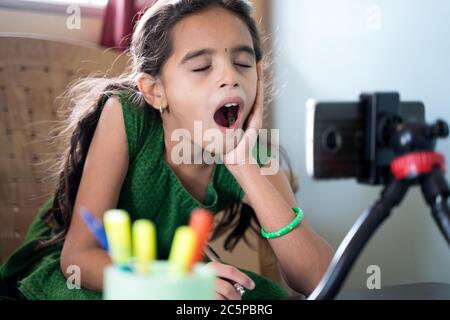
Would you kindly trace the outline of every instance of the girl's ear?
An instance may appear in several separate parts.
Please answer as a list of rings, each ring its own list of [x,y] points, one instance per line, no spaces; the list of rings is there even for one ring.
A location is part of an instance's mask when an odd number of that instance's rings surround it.
[[[154,77],[145,73],[139,75],[137,82],[138,87],[146,102],[154,108],[160,111],[160,107],[166,109],[168,105],[168,102],[166,97],[165,92],[164,86],[161,80]]]

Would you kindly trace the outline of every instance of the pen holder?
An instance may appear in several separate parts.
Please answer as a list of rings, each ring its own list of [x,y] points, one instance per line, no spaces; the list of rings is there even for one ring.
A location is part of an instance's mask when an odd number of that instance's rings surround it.
[[[215,283],[215,271],[204,264],[198,264],[194,266],[192,272],[180,275],[173,272],[173,268],[168,261],[157,261],[151,264],[151,272],[144,274],[125,270],[119,266],[111,266],[106,269],[104,275],[104,285],[103,298],[106,300],[213,300],[215,293],[214,289]]]

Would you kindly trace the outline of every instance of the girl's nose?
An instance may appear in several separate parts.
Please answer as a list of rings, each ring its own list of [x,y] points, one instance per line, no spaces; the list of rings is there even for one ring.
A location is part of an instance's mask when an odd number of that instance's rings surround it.
[[[221,88],[228,86],[232,88],[240,86],[239,85],[238,78],[236,72],[233,65],[231,67],[228,63],[226,66],[224,66],[221,74],[220,85]]]
[[[239,87],[239,85],[236,81],[236,83],[233,83],[229,85],[227,83],[223,83],[221,86],[221,88],[228,86],[233,88],[235,87]]]

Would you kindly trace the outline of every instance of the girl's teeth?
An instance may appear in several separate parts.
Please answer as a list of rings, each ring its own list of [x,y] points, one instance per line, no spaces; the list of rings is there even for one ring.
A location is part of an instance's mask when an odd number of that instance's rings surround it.
[[[225,107],[228,108],[235,106],[237,106],[237,104],[231,103],[230,104],[226,104]]]

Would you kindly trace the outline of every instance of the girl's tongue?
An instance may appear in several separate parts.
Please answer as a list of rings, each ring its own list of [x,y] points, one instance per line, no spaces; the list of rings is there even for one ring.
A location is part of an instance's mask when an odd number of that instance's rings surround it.
[[[226,107],[224,106],[217,111],[214,116],[214,119],[217,124],[222,127],[229,128],[233,126],[236,122],[238,118],[239,108],[238,104],[230,107]]]

